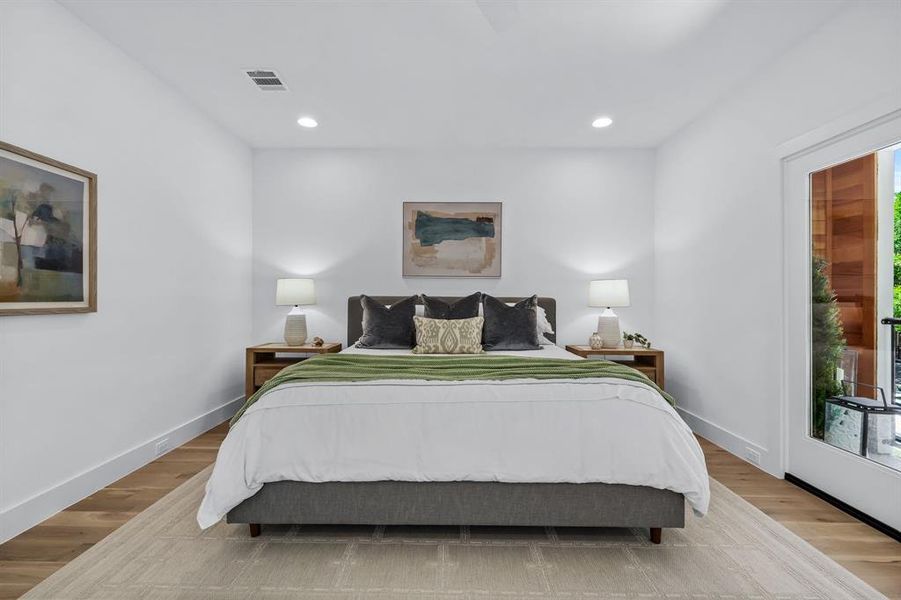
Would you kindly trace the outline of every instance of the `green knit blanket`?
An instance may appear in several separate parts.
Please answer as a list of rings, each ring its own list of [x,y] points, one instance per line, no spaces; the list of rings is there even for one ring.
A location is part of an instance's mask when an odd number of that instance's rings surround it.
[[[285,368],[267,382],[246,401],[230,422],[232,426],[263,394],[283,383],[296,382],[348,382],[394,380],[416,380],[439,381],[533,379],[545,380],[556,379],[612,378],[642,383],[658,391],[668,403],[675,406],[675,400],[639,371],[625,365],[605,360],[576,360],[526,357],[477,355],[439,356],[406,355],[378,356],[355,354],[327,354],[313,357]]]

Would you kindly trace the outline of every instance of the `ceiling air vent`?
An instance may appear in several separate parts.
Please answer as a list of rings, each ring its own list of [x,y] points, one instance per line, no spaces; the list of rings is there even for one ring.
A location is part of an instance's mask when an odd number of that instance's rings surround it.
[[[276,72],[272,70],[264,69],[248,70],[245,72],[255,84],[263,91],[286,91],[287,88]]]

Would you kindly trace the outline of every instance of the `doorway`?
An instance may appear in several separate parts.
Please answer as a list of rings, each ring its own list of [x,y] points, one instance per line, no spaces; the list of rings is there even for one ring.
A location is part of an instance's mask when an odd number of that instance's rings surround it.
[[[787,337],[786,342],[787,472],[894,529],[901,530],[901,142],[901,113],[878,127],[865,128],[808,150],[785,160]]]

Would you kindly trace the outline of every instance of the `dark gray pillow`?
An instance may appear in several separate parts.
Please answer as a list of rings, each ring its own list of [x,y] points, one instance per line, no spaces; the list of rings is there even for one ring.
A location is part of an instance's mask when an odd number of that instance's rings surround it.
[[[363,317],[362,321],[363,333],[356,346],[363,348],[387,349],[396,348],[412,348],[415,344],[415,330],[413,318],[417,299],[415,295],[395,303],[389,307],[365,295],[361,295],[360,299],[363,310]]]
[[[423,294],[421,298],[424,305],[424,316],[427,318],[438,319],[460,319],[473,318],[479,316],[479,307],[481,300],[482,294],[478,292],[452,303],[448,303],[440,299],[429,297]]]
[[[535,350],[540,348],[537,329],[537,295],[521,301],[513,306],[509,306],[503,302],[489,295],[485,294],[483,298],[484,323],[483,336],[483,346],[485,350]]]

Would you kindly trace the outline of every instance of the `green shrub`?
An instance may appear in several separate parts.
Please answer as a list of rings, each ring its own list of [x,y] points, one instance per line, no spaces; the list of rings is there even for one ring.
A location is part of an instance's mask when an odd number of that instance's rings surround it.
[[[828,264],[826,260],[819,257],[814,257],[812,263],[811,311],[812,343],[811,353],[812,363],[813,408],[812,415],[812,436],[822,439],[824,435],[825,417],[825,399],[841,393],[842,389],[835,376],[840,363],[845,342],[835,295],[830,285],[826,271]]]
[[[896,318],[901,318],[901,192],[897,192],[895,196],[894,205],[894,260],[893,269],[894,273],[893,282],[894,287],[893,292],[893,316]]]

